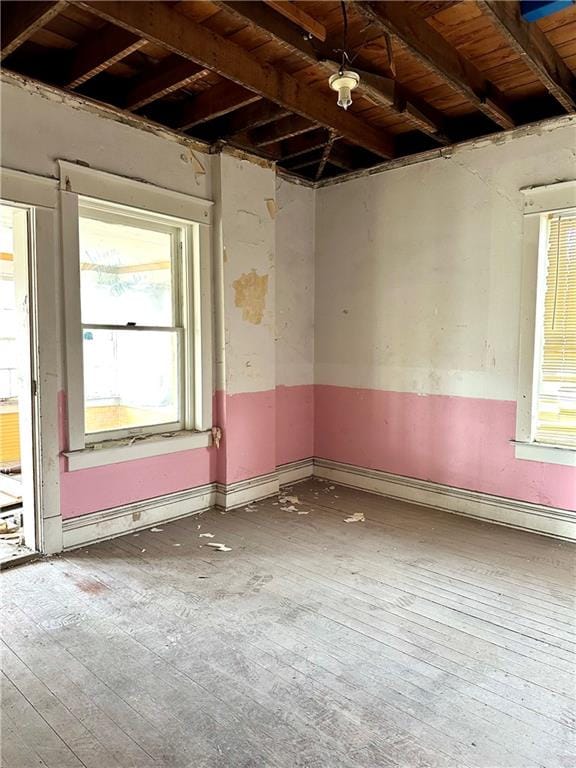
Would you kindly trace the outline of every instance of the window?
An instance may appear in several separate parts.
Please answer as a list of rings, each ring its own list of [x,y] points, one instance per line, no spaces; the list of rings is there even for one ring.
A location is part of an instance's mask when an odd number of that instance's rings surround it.
[[[68,413],[68,471],[209,445],[212,414],[211,202],[61,161],[60,203],[64,268],[67,395]]]
[[[516,458],[576,466],[576,182],[571,181],[525,190],[521,317],[520,327],[519,383],[515,448]]]
[[[544,265],[545,288],[543,294],[541,348],[538,358],[540,362],[538,395],[535,419],[535,441],[547,444],[576,447],[576,209],[565,213],[551,214],[542,217],[543,239],[545,244]]]
[[[184,268],[186,231],[184,227],[170,226],[152,216],[124,211],[81,201],[79,211],[79,247],[84,376],[84,411],[85,431],[90,440],[101,439],[104,432],[109,437],[151,431],[183,430],[185,424],[185,378],[189,325],[185,320],[184,294],[191,290]]]
[[[12,209],[2,204],[0,212],[0,402],[16,401],[18,392],[17,373],[17,333],[16,302],[13,245],[13,216]]]

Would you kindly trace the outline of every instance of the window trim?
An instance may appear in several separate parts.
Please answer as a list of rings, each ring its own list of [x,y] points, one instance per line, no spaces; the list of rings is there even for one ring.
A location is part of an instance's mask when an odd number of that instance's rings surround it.
[[[212,426],[213,368],[212,338],[212,236],[211,225],[213,203],[141,182],[60,161],[60,215],[63,260],[66,370],[68,406],[68,470],[114,463],[109,456],[116,450],[119,462],[146,455],[159,455],[172,451],[166,449],[170,438],[157,435],[171,430],[179,451],[206,444],[206,439],[187,441],[182,439],[209,432]],[[143,212],[170,225],[183,228],[185,239],[182,249],[182,277],[190,287],[189,295],[182,294],[182,311],[189,319],[189,340],[181,360],[194,375],[184,377],[185,387],[181,395],[185,405],[183,423],[144,428],[136,433],[137,440],[126,446],[126,436],[103,432],[96,435],[96,442],[85,434],[84,418],[83,332],[80,305],[79,210],[84,198],[96,208],[101,200],[104,208],[119,206],[123,213],[131,207],[136,218]],[[85,459],[80,458],[82,453],[91,455]],[[92,454],[97,452],[101,459],[96,459]]]
[[[543,278],[547,251],[545,242],[546,228],[541,225],[547,214],[560,212],[576,207],[576,179],[555,184],[521,189],[524,196],[524,230],[523,237],[521,302],[516,433],[514,442],[516,458],[541,462],[576,466],[576,448],[543,443],[534,441],[537,393],[539,377],[540,330],[542,317],[545,282]]]

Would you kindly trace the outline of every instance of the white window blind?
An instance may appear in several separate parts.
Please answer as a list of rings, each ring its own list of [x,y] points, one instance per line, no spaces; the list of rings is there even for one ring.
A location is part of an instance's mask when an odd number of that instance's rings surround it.
[[[548,215],[547,222],[546,281],[544,299],[541,358],[535,437],[536,441],[552,445],[576,446],[576,209],[566,213]]]

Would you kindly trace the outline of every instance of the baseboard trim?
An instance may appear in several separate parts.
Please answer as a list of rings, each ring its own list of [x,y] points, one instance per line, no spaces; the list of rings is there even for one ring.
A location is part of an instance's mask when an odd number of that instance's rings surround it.
[[[63,520],[62,527],[62,550],[68,550],[110,539],[130,532],[148,528],[152,526],[205,511],[214,506],[216,498],[216,484],[209,484],[200,487],[118,507]]]
[[[313,476],[314,470],[314,462],[313,458],[310,458],[281,465],[277,467],[277,471],[279,478],[279,483],[281,487],[303,481]]]
[[[218,484],[216,487],[216,497],[215,502],[217,507],[227,510],[233,509],[278,493],[279,487],[278,472],[271,473],[225,485]]]
[[[196,488],[118,507],[63,520],[62,525],[62,546],[52,551],[66,551],[140,530],[202,512],[216,506],[226,510],[231,510],[279,493],[280,486],[297,482],[313,476],[313,459],[308,459],[280,466],[275,472],[226,485],[212,483]]]
[[[569,511],[453,487],[332,461],[321,459],[314,459],[314,475],[343,485],[400,500],[501,525],[525,530],[565,540],[576,541],[576,514]]]

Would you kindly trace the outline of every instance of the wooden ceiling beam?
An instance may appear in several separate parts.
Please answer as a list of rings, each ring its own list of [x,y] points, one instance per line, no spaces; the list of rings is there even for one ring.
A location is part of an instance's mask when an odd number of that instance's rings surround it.
[[[317,127],[308,120],[297,115],[290,115],[277,121],[256,129],[250,131],[249,136],[251,143],[258,147],[262,147],[279,141],[288,139],[310,131]]]
[[[264,0],[264,2],[276,11],[303,29],[315,38],[321,41],[326,41],[326,27],[319,22],[307,13],[295,3],[290,2],[287,0]]]
[[[237,109],[261,100],[259,95],[233,82],[223,81],[216,85],[199,93],[184,104],[177,112],[176,116],[170,121],[172,126],[180,130],[187,130],[202,123],[219,117]]]
[[[87,38],[80,41],[77,48],[74,52],[66,85],[71,88],[76,88],[85,82],[145,45],[146,41],[139,37],[113,24],[107,24],[105,28],[90,32]]]
[[[153,69],[138,76],[130,87],[126,95],[124,105],[127,110],[135,110],[143,107],[206,76],[209,71],[175,54],[171,54],[156,65]]]
[[[403,116],[407,122],[443,144],[448,144],[446,120],[442,113],[431,106],[389,77],[361,69],[370,66],[368,62],[364,62],[360,53],[355,60],[354,69],[360,72],[361,80],[356,92],[364,96],[378,106],[384,106]],[[313,45],[287,20],[279,17],[260,3],[241,0],[234,2],[227,0],[213,0],[216,4],[238,17],[249,21],[268,33],[274,40],[312,64],[320,64],[326,68],[327,75],[338,70],[339,64],[335,59],[337,55],[336,51],[342,44],[340,39],[328,38],[323,46]],[[382,38],[382,32],[368,36],[372,40]]]
[[[0,6],[1,19],[0,42],[0,61],[12,53],[52,19],[63,10],[67,3],[66,0],[58,0],[51,2],[2,2]]]
[[[378,2],[367,2],[360,0],[351,4],[366,20],[379,26],[382,31],[388,33],[406,47],[413,56],[437,74],[455,90],[460,93],[480,111],[501,127],[507,129],[514,127],[515,123],[512,113],[512,107],[505,97],[493,84],[486,80],[482,74],[421,17],[411,11],[408,3],[385,0]]]
[[[339,108],[330,94],[309,87],[283,71],[261,63],[245,49],[190,19],[164,3],[148,1],[135,3],[118,0],[80,0],[79,5],[109,22],[114,23],[134,34],[204,66],[301,116],[339,133],[351,142],[367,148],[381,157],[393,157],[395,153],[394,138],[384,131],[365,123],[352,114]]]
[[[519,2],[494,2],[494,0],[478,0],[479,7],[490,19],[496,28],[548,90],[570,114],[576,112],[576,79],[570,70],[539,27],[522,19]]]

